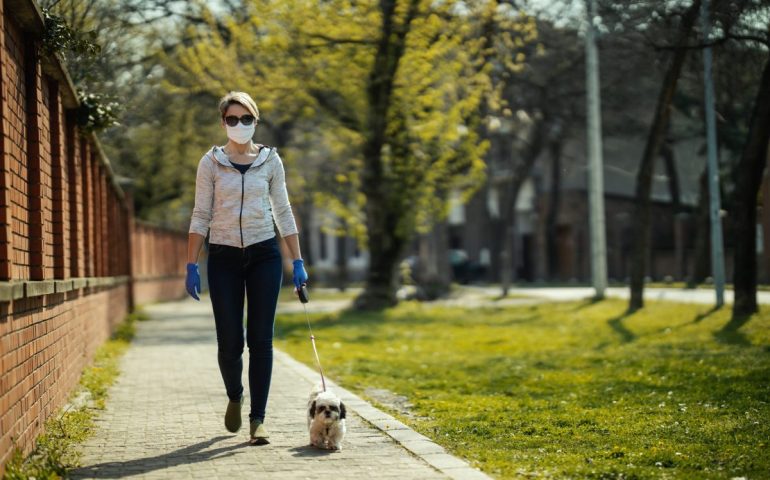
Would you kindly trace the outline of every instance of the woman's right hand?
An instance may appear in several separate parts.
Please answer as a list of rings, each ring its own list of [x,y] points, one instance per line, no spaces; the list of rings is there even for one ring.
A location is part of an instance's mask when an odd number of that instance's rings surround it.
[[[187,263],[186,285],[186,289],[189,295],[195,299],[200,300],[198,295],[201,291],[200,276],[198,267],[197,263]]]
[[[293,261],[293,282],[297,290],[302,286],[300,285],[307,283],[308,279],[308,276],[304,267],[304,263],[302,259],[297,259]]]

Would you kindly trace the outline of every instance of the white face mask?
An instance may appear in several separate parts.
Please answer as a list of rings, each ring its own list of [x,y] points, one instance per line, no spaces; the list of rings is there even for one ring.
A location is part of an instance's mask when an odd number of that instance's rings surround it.
[[[231,127],[228,125],[226,125],[226,129],[228,138],[236,143],[241,144],[245,144],[249,142],[252,138],[255,132],[255,124],[253,123],[250,125],[246,126],[239,122],[235,127]]]

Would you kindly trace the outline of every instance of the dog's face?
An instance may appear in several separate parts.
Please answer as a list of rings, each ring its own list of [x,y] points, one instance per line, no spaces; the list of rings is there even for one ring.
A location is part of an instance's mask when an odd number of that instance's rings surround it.
[[[346,415],[345,407],[339,398],[328,392],[321,392],[312,403],[309,410],[309,416],[325,423],[332,423],[341,419],[345,419]]]

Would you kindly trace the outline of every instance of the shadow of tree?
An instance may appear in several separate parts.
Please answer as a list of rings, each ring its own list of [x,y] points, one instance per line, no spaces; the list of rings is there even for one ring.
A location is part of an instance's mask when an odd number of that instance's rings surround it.
[[[630,311],[622,314],[607,321],[607,324],[620,336],[623,343],[629,343],[635,340],[638,337],[622,323],[624,319],[631,315]]]
[[[229,436],[219,436],[214,438],[167,453],[155,456],[125,461],[107,462],[73,469],[68,473],[70,478],[121,478],[127,475],[134,475],[143,474],[157,470],[169,468],[184,464],[191,464],[231,456],[235,454],[234,450],[251,446],[247,441],[236,445],[206,450],[205,449],[222,440],[229,438]]]
[[[578,305],[574,307],[573,311],[579,311],[585,308],[592,306],[605,300],[605,299],[600,298],[596,297],[591,297],[585,299],[578,304]]]
[[[722,308],[718,306],[713,306],[708,310],[704,312],[698,313],[695,317],[692,322],[697,324],[718,311]]]
[[[751,342],[739,329],[749,321],[752,315],[734,315],[728,323],[720,330],[714,333],[715,339],[720,342],[733,345],[750,346]]]

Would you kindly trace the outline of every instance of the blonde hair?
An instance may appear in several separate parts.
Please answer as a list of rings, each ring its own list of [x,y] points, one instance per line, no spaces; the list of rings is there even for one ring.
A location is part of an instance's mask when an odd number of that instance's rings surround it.
[[[234,91],[230,91],[220,99],[219,108],[221,116],[224,117],[226,112],[230,105],[234,104],[238,104],[245,108],[254,116],[257,121],[259,120],[259,111],[256,104],[250,95],[244,92]]]

